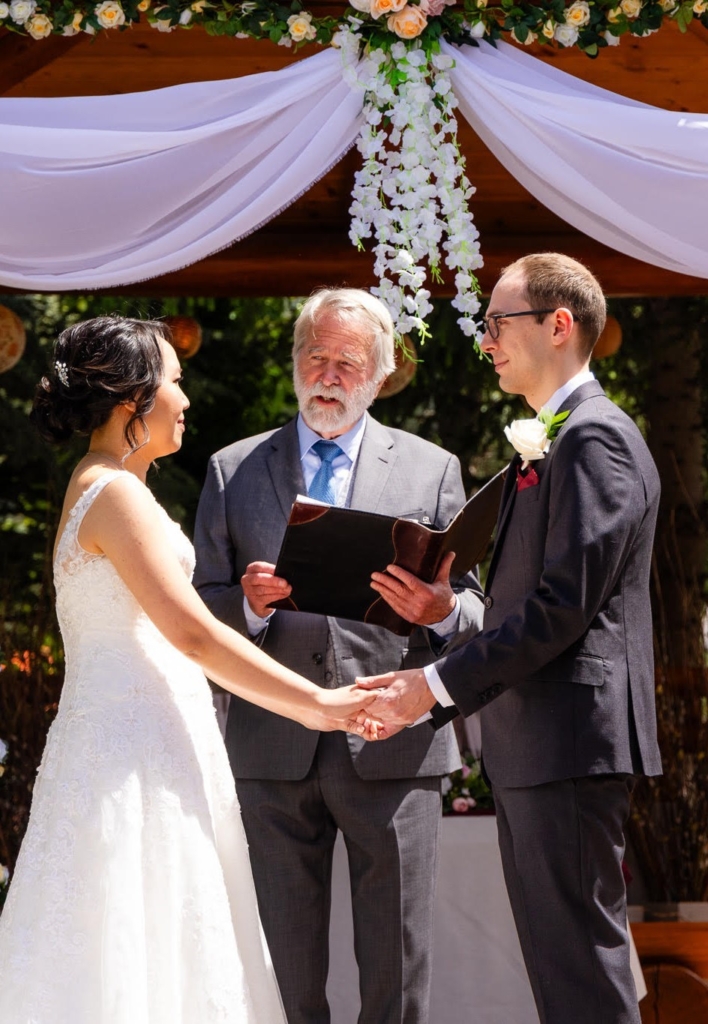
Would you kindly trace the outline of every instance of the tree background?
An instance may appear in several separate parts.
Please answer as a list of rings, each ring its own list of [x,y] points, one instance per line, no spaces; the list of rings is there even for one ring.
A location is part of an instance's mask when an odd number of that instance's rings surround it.
[[[8,748],[0,779],[0,864],[12,869],[26,824],[35,772],[57,704],[63,673],[62,651],[53,611],[51,552],[66,482],[87,441],[53,451],[38,438],[26,420],[35,386],[49,364],[53,339],[66,324],[107,312],[144,317],[180,314],[196,317],[203,329],[203,347],[185,366],[185,389],[191,401],[182,451],[162,462],[149,481],[158,498],[190,536],[209,455],[232,441],[282,425],[297,411],[291,376],[292,327],[301,299],[139,299],[93,296],[43,295],[2,298],[25,322],[29,338],[23,359],[0,379],[0,697],[0,738]],[[622,325],[624,340],[618,353],[592,366],[609,395],[641,425],[659,468],[663,490],[652,583],[655,616],[659,721],[667,773],[663,781],[643,784],[634,803],[633,838],[649,894],[656,899],[705,898],[708,888],[708,702],[703,631],[706,570],[705,498],[706,364],[702,353],[708,319],[707,299],[614,300],[609,306]],[[439,301],[430,319],[433,338],[426,344],[413,382],[400,394],[376,402],[372,412],[382,422],[411,431],[459,455],[466,489],[469,494],[505,465],[512,453],[502,427],[516,417],[532,414],[522,400],[500,392],[493,367],[479,356],[456,326],[456,313],[447,301]]]

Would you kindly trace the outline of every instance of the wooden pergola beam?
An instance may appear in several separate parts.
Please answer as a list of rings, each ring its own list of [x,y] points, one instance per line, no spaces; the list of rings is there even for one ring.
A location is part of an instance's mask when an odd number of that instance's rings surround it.
[[[83,43],[89,38],[84,32],[68,37],[52,35],[40,40],[6,31],[0,38],[0,96],[54,61],[65,56],[70,50]]]
[[[266,229],[235,245],[181,270],[145,281],[112,289],[101,289],[98,293],[163,297],[184,295],[223,296],[282,296],[307,295],[317,286],[346,284],[357,287],[369,287],[377,283],[373,273],[373,257],[358,251],[337,232],[280,233]],[[625,256],[569,230],[567,234],[533,234],[513,236],[492,236],[485,238],[483,248],[485,264],[478,274],[483,291],[489,294],[503,267],[522,255],[538,251],[560,251],[586,262],[612,296],[708,295],[708,280],[673,273]],[[430,287],[433,294],[440,297],[453,295],[454,274],[448,273],[444,284]],[[17,290],[2,288],[0,292],[7,294]]]

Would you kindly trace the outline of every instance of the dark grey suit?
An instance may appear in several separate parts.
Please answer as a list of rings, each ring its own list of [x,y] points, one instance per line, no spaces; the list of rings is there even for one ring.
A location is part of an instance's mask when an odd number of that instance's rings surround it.
[[[593,381],[580,386],[561,408],[571,412],[546,458],[534,464],[540,483],[516,492],[517,457],[513,460],[502,499],[495,548],[486,584],[484,631],[435,664],[458,710],[466,716],[481,708],[483,760],[495,792],[505,877],[542,1024],[627,1024],[640,1021],[629,970],[625,915],[626,897],[620,866],[631,779],[635,773],[658,774],[662,770],[656,738],[649,574],[660,487],[656,468],[637,427]],[[435,708],[436,725],[450,717],[450,711]]]
[[[455,736],[449,729],[437,734],[428,729],[407,729],[385,744],[366,744],[359,737],[314,732],[233,697],[225,736],[244,816],[263,921],[291,1024],[317,1024],[330,1020],[325,995],[331,854],[337,827],[343,831],[350,855],[357,958],[361,974],[362,1020],[369,1024],[423,1024],[427,1019],[433,888],[440,813],[439,777],[459,765]],[[304,493],[296,420],[279,430],[235,443],[211,458],[196,524],[197,589],[217,616],[245,634],[241,577],[251,561],[276,561],[292,503],[298,493]],[[309,614],[277,611],[257,641],[274,658],[324,687],[345,686],[359,676],[428,664],[435,656],[429,631],[418,627],[410,638],[401,638],[381,628]],[[457,458],[409,433],[384,428],[369,416],[349,492],[350,507],[429,520],[437,526],[445,526],[465,501]],[[479,586],[471,576],[462,583],[460,630],[479,628],[483,611]]]

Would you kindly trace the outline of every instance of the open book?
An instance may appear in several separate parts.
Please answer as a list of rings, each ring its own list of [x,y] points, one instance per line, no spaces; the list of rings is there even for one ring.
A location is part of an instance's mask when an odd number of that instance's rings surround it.
[[[504,469],[467,501],[446,529],[438,530],[409,518],[398,518],[354,509],[334,507],[300,495],[294,502],[274,573],[292,585],[291,595],[274,603],[273,608],[322,614],[382,626],[400,635],[409,635],[415,627],[400,616],[370,587],[372,571],[384,572],[388,564],[397,564],[426,582],[432,582],[445,555],[452,550],[456,554],[451,573],[453,584],[483,559],[495,526],[503,485]]]

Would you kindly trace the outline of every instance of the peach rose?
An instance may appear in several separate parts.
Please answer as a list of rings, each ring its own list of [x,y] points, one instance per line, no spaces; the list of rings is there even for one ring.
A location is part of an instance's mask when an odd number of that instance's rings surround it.
[[[416,6],[407,5],[401,10],[387,18],[387,28],[401,39],[413,39],[420,35],[427,25],[427,19],[424,13]]]
[[[393,13],[401,11],[406,5],[407,0],[372,0],[370,8],[370,13],[373,19],[377,19],[382,16],[387,16]]]

